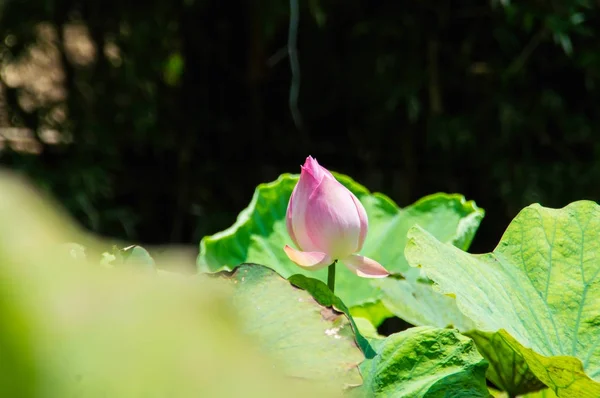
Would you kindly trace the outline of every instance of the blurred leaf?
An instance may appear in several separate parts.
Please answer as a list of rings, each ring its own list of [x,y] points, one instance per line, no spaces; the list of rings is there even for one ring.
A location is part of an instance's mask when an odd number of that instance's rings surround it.
[[[101,259],[100,264],[108,268],[113,268],[114,264],[117,260],[117,259],[116,255],[112,254],[113,253],[104,252]]]
[[[133,245],[122,249],[123,261],[124,264],[127,265],[137,266],[149,269],[155,269],[155,262],[154,260],[147,250],[140,246]]]
[[[60,246],[67,253],[70,258],[74,259],[78,259],[82,260],[86,259],[85,251],[85,247],[79,244],[75,243],[67,243]]]
[[[555,42],[556,42],[561,45],[565,53],[565,54],[570,55],[569,56],[573,54],[573,47],[572,42],[570,38],[567,34],[563,33],[555,33],[554,36]]]
[[[322,6],[321,8],[320,0],[310,0],[308,4],[309,4],[310,11],[316,22],[319,27],[323,27],[325,25],[327,18],[327,16],[323,10]]]
[[[58,248],[66,242],[83,241],[90,252],[97,253],[96,242],[41,200],[28,186],[2,173],[0,179],[0,279],[0,288],[0,396],[41,398],[48,397],[219,397],[234,396],[269,397],[294,396],[300,397],[328,395],[328,391],[301,380],[285,377],[276,365],[256,349],[254,340],[239,332],[240,319],[230,300],[231,290],[203,278],[172,278],[165,274],[147,274],[131,268],[109,269],[88,265],[84,259],[71,257]]]
[[[290,276],[289,282],[295,286],[307,291],[320,304],[327,307],[331,307],[337,311],[341,311],[347,315],[352,325],[355,334],[355,338],[364,355],[368,358],[370,358],[375,354],[368,340],[362,335],[349,310],[345,304],[336,296],[331,291],[327,285],[323,282],[313,278],[309,278],[304,275],[299,274]]]
[[[585,20],[585,15],[582,13],[575,13],[570,16],[570,22],[574,25],[578,25],[584,22]]]
[[[246,264],[239,267],[231,278],[235,288],[234,303],[244,320],[243,330],[256,338],[262,348],[276,358],[282,366],[281,370],[288,376],[297,379],[331,383],[341,387],[355,386],[363,383],[357,365],[365,359],[355,341],[355,337],[350,320],[342,313],[321,305],[307,292],[296,288],[273,271],[263,266]]]
[[[121,249],[117,245],[113,245],[112,252],[103,252],[100,264],[109,268],[127,266],[150,270],[155,270],[155,261],[147,250],[140,246],[136,245],[131,245]]]
[[[171,86],[175,86],[179,84],[182,75],[184,70],[185,65],[184,60],[180,53],[175,53],[170,55],[168,59],[164,68],[164,72],[163,76],[166,83]]]

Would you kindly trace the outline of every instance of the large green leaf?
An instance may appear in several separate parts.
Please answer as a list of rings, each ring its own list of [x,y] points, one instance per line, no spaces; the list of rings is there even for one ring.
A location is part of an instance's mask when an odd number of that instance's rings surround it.
[[[258,265],[245,264],[239,267],[231,278],[235,286],[234,302],[244,320],[242,330],[255,337],[263,349],[279,361],[285,374],[294,378],[312,380],[316,382],[333,381],[341,387],[356,386],[363,382],[357,365],[365,358],[356,343],[351,321],[345,314],[319,304],[309,292],[297,288],[268,268]]]
[[[407,230],[417,222],[440,239],[466,249],[471,241],[484,213],[472,202],[459,195],[437,194],[429,196],[402,210],[383,194],[372,194],[365,188],[348,177],[335,173],[337,179],[355,194],[364,205],[369,217],[369,233],[361,253],[378,261],[394,273],[411,272],[403,254]],[[315,272],[302,270],[288,259],[283,250],[284,244],[292,244],[285,227],[285,216],[289,198],[298,179],[297,175],[284,174],[275,182],[259,185],[249,206],[241,212],[235,224],[226,230],[201,240],[198,267],[201,272],[231,271],[239,264],[248,262],[264,264],[286,277],[299,273],[324,281],[328,278],[326,269]],[[383,297],[378,281],[359,278],[342,266],[337,266],[336,293],[348,307],[361,306],[377,310],[381,316],[374,313],[371,319],[376,325],[385,315],[377,305]],[[407,307],[402,284],[397,285],[394,300],[394,314],[403,317],[414,312],[413,307]],[[456,313],[453,300],[443,297],[439,301]],[[426,307],[431,304],[427,299],[417,303]],[[388,284],[386,289],[395,289]],[[438,307],[441,312],[446,310]]]
[[[487,363],[477,350],[472,340],[451,329],[440,329],[429,327],[415,327],[388,337],[377,346],[377,355],[372,359],[366,360],[361,366],[365,382],[358,390],[367,397],[392,397],[431,398],[444,397],[485,398],[489,396],[485,378]]]
[[[454,298],[443,295],[433,290],[431,281],[420,278],[414,273],[408,272],[405,280],[390,278],[383,279],[375,282],[382,291],[382,304],[393,313],[398,315],[411,324],[419,326],[433,326],[443,328],[455,328],[461,331],[467,331],[473,329],[474,323],[457,308]]]
[[[600,397],[600,314],[600,206],[591,201],[579,201],[560,209],[549,209],[536,204],[523,209],[510,225],[493,253],[481,255],[471,255],[440,241],[418,226],[409,232],[410,239],[406,247],[406,255],[412,266],[422,267],[427,275],[438,284],[443,292],[455,295],[460,310],[473,320],[478,330],[487,333],[499,333],[494,342],[515,351],[516,365],[522,360],[536,377],[562,397]],[[514,374],[504,374],[505,379],[517,380]],[[507,366],[499,366],[500,372],[506,372]]]
[[[168,278],[164,274],[142,272],[136,267],[108,269],[91,261],[87,263],[80,246],[64,242],[84,241],[87,253],[101,253],[94,241],[44,202],[29,187],[0,172],[0,303],[0,397],[37,398],[74,397],[82,398],[169,397],[298,397],[330,395],[311,382],[284,376],[277,364],[256,349],[255,340],[241,333],[238,327],[242,321],[231,302],[231,290],[199,277]]]

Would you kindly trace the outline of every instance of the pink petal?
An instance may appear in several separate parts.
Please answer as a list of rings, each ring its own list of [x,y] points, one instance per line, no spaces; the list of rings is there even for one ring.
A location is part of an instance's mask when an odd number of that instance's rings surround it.
[[[383,278],[389,275],[389,273],[384,267],[374,260],[364,256],[360,255],[352,255],[345,258],[339,260],[348,268],[354,273],[360,277],[369,278]]]
[[[325,253],[319,252],[305,252],[296,250],[291,247],[287,245],[283,248],[286,254],[292,262],[304,269],[315,271],[327,267],[333,263],[333,259]]]
[[[327,253],[335,259],[345,257],[356,252],[361,232],[361,222],[350,191],[334,179],[324,178],[309,199],[305,217],[305,231],[319,251]]]
[[[297,184],[290,197],[286,213],[286,225],[288,233],[296,246],[301,247],[298,243],[298,242],[295,236],[292,219],[292,210],[294,206],[293,203],[294,195],[296,190]]]
[[[355,195],[350,192],[353,201],[356,207],[357,212],[360,220],[360,233],[359,238],[358,245],[354,252],[358,252],[362,249],[368,230],[368,217],[365,208]]]
[[[286,223],[288,228],[288,232],[294,242],[301,250],[308,251],[322,251],[319,247],[315,245],[307,231],[305,219],[306,219],[306,212],[310,197],[320,184],[321,180],[316,180],[306,167],[302,167],[300,178],[293,191],[288,206]]]

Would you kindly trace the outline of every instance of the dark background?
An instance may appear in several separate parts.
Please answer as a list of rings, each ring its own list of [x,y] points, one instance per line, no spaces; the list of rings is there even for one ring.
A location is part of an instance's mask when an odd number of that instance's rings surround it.
[[[424,195],[441,191],[461,193],[488,211],[471,251],[491,251],[510,221],[522,207],[535,202],[559,208],[574,200],[600,198],[599,130],[600,38],[599,2],[586,1],[406,1],[347,0],[341,1],[181,0],[134,2],[119,0],[0,0],[0,164],[25,173],[56,196],[81,223],[100,234],[151,244],[179,243],[196,245],[203,236],[228,227],[249,202],[256,184],[273,180],[282,172],[297,172],[307,155],[313,155],[327,168],[348,174],[370,189],[386,193],[403,207]],[[289,103],[292,76],[287,49],[290,17],[299,16],[297,46],[300,74],[298,106],[302,122],[294,122]],[[300,14],[289,13],[298,5]]]

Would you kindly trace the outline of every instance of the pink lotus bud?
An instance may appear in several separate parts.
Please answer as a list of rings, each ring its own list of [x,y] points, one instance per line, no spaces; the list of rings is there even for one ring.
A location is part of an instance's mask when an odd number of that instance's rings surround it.
[[[286,221],[289,235],[300,250],[296,250],[286,244],[284,249],[288,257],[299,266],[305,269],[316,270],[329,266],[336,260],[340,261],[358,276],[370,278],[383,278],[390,273],[376,261],[357,254],[362,248],[368,229],[368,219],[364,207],[354,194],[337,181],[329,171],[318,164],[316,160],[309,156],[301,170],[300,179],[293,191],[288,205]]]

